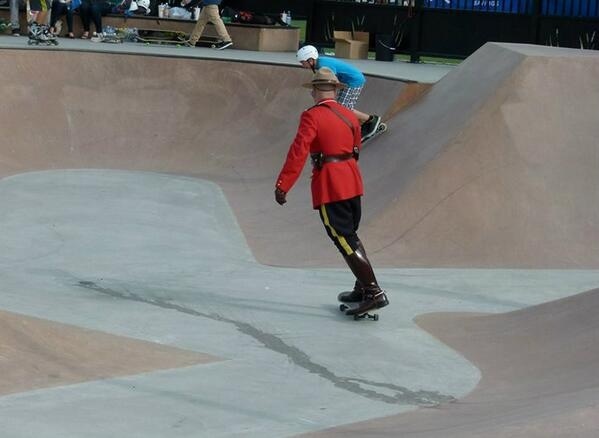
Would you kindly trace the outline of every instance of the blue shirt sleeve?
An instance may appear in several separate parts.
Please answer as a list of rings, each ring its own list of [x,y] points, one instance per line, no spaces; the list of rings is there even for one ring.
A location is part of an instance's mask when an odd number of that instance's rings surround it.
[[[340,82],[345,83],[348,87],[353,88],[363,87],[366,81],[366,80],[362,72],[352,65],[339,59],[325,56],[319,56],[316,67],[318,68],[326,67],[331,69],[337,76]]]

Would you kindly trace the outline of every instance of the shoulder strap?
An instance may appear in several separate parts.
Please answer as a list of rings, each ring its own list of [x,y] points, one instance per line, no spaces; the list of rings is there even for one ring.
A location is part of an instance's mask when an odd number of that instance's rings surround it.
[[[349,128],[351,132],[353,138],[354,132],[354,128],[351,122],[342,114],[339,111],[325,103],[320,103],[322,104],[317,104],[317,106],[323,106],[329,109],[330,110],[342,120]]]
[[[352,137],[354,137],[354,127],[350,121],[341,113],[333,107],[330,106],[325,103],[321,103],[314,106],[324,106],[330,110],[336,115],[347,125],[350,130]],[[352,155],[357,161],[359,158],[359,153],[360,153],[358,145],[354,145],[352,149]]]

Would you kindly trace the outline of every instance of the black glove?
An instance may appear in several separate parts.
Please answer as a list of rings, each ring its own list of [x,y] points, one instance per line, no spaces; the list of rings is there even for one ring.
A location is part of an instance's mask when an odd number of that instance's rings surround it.
[[[282,205],[286,203],[286,193],[282,190],[280,188],[276,188],[274,192],[275,194],[275,200],[278,204]]]

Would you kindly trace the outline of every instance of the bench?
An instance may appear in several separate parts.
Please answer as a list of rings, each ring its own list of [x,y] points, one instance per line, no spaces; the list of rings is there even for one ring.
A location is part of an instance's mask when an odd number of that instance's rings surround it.
[[[285,52],[295,52],[299,46],[300,28],[291,26],[243,24],[239,23],[225,23],[226,28],[234,42],[233,48],[243,50]],[[196,22],[191,20],[168,18],[159,18],[155,16],[145,16],[137,15],[126,17],[121,14],[110,14],[102,17],[103,26],[112,26],[118,28],[134,28],[152,30],[179,31],[190,34]],[[83,33],[81,21],[78,17],[74,17],[74,33],[78,36]],[[202,36],[217,37],[213,24],[208,24]],[[10,19],[9,7],[0,7],[0,17],[6,20]],[[26,29],[25,14],[20,13],[21,29]],[[63,35],[66,31],[66,26],[63,26]]]

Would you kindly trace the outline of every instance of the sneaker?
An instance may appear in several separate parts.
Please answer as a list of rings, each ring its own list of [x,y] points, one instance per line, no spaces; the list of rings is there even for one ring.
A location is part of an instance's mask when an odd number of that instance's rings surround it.
[[[377,115],[372,115],[371,124],[370,129],[371,127],[371,132],[374,134],[378,129],[381,123],[381,117]]]
[[[369,120],[362,125],[362,140],[367,139],[374,135],[379,127],[381,123],[381,117],[377,115],[371,115]]]
[[[371,131],[370,126],[370,120],[368,120],[362,124],[361,125],[360,127],[361,131],[361,137],[363,141],[365,139],[367,134]]]
[[[215,44],[214,48],[218,50],[222,50],[227,48],[233,45],[233,42],[231,41],[222,41],[216,44]]]
[[[12,36],[18,37],[21,36],[21,33],[19,28],[13,28],[11,32]]]

